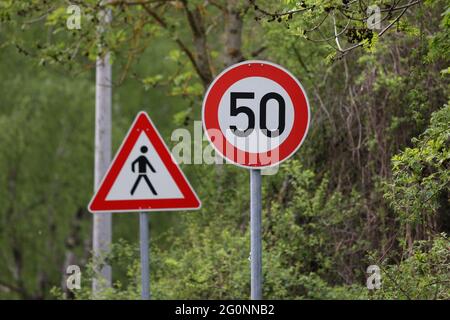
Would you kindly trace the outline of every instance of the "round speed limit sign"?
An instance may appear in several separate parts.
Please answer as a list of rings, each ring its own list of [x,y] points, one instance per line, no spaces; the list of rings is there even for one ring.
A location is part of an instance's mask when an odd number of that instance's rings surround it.
[[[227,68],[212,82],[204,98],[202,115],[204,129],[209,140],[220,155],[229,161],[240,166],[256,169],[275,165],[289,158],[300,147],[306,136],[310,120],[310,113],[308,100],[305,92],[299,81],[287,70],[275,64],[264,61],[246,61]]]

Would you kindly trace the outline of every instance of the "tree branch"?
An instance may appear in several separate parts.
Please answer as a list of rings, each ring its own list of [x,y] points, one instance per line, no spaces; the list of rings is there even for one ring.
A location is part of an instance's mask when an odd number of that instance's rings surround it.
[[[192,64],[196,72],[199,76],[201,79],[201,71],[198,65],[193,53],[192,53],[184,42],[177,37],[174,40],[181,50],[185,53]],[[169,27],[166,21],[162,18],[146,4],[141,5],[147,13],[163,28],[169,31]]]

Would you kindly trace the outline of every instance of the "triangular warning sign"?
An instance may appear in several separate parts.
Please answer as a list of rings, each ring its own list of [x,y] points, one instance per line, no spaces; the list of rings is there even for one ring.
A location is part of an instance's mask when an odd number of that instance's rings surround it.
[[[200,201],[165,144],[146,112],[139,112],[109,168],[99,188],[90,203],[88,209],[92,212],[116,212],[149,211],[182,210],[199,209],[201,205]]]

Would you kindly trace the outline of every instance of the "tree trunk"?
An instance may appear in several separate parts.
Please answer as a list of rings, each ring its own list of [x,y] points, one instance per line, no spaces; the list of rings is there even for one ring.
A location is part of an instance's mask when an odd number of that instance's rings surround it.
[[[189,26],[191,30],[193,37],[193,42],[195,50],[195,56],[196,70],[198,73],[206,90],[213,78],[213,74],[212,69],[207,42],[207,38],[203,19],[200,7],[196,6],[192,11],[188,6],[187,1],[183,1],[185,11]]]
[[[225,51],[224,60],[225,68],[233,64],[243,61],[244,59],[241,49],[242,45],[242,33],[243,23],[242,16],[238,7],[239,1],[233,0],[227,2],[225,17]]]

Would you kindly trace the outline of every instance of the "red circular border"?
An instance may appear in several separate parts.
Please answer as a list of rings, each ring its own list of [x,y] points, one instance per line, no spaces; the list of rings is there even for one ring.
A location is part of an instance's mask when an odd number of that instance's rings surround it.
[[[310,117],[308,101],[305,93],[299,82],[293,76],[283,69],[267,62],[244,62],[231,67],[225,71],[214,80],[205,96],[203,106],[203,123],[208,138],[214,146],[217,151],[225,158],[236,164],[247,167],[255,168],[273,166],[285,160],[298,149],[304,138],[307,132]],[[289,95],[292,101],[294,109],[294,121],[293,126],[289,135],[278,147],[263,153],[252,153],[244,151],[230,144],[221,131],[218,118],[218,108],[223,95],[228,88],[236,82],[248,77],[263,77],[274,81],[281,85]],[[273,163],[262,163],[261,158],[269,159],[272,152],[278,152],[279,156],[277,161]],[[212,140],[208,133],[211,128],[220,131],[220,136]],[[228,154],[232,154],[236,157],[232,160],[226,156]],[[223,152],[229,148],[233,152]],[[221,145],[216,142],[223,140]],[[251,163],[248,161],[257,159]]]

